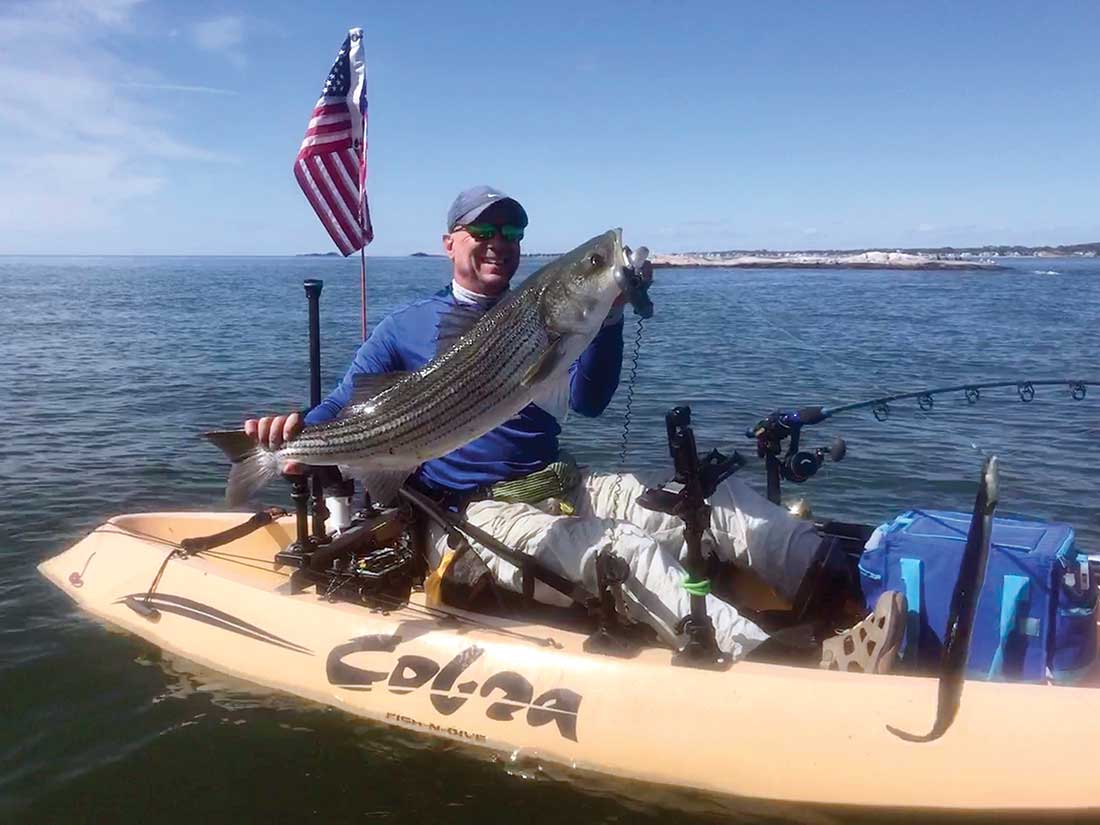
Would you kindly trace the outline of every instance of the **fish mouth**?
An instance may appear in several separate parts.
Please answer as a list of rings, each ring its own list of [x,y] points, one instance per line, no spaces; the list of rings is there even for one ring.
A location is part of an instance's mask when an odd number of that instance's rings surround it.
[[[616,228],[611,230],[614,234],[615,246],[619,259],[615,272],[615,281],[631,305],[635,314],[642,318],[648,319],[653,316],[654,310],[653,304],[648,294],[649,282],[644,279],[638,270],[633,253],[622,241],[622,228]]]
[[[618,260],[617,265],[621,268],[627,268],[631,267],[631,262],[629,254],[629,250],[623,243],[621,226],[610,230],[613,236],[614,247],[618,256]]]

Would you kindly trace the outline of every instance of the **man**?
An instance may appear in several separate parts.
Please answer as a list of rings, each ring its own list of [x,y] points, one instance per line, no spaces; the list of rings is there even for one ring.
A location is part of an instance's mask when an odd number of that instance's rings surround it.
[[[591,474],[583,477],[572,516],[555,515],[539,502],[519,503],[484,496],[494,485],[530,476],[559,460],[559,424],[553,415],[532,403],[503,425],[447,455],[422,464],[414,478],[431,491],[468,504],[466,518],[510,546],[535,555],[546,565],[596,590],[595,562],[600,550],[611,547],[626,560],[632,573],[624,587],[630,613],[673,642],[680,619],[689,613],[690,594],[682,586],[687,577],[680,563],[684,526],[678,518],[640,508],[635,500],[647,485],[637,477]],[[479,186],[460,192],[448,212],[443,247],[452,264],[452,284],[434,295],[400,309],[379,322],[338,387],[303,419],[298,413],[246,421],[245,431],[275,449],[304,426],[334,419],[351,397],[355,374],[419,369],[436,355],[439,316],[460,304],[487,310],[506,293],[520,262],[521,241],[529,219],[521,203],[493,187]],[[786,598],[794,602],[811,569],[820,563],[825,544],[810,523],[795,518],[763,498],[738,479],[729,479],[711,497],[713,512],[708,544],[721,560],[751,569]],[[606,409],[618,385],[623,351],[623,298],[615,304],[594,340],[571,368],[569,407],[584,416],[598,416]],[[826,656],[842,669],[852,662],[866,671],[887,668],[898,644],[902,623],[892,596],[864,625],[862,634],[875,643],[847,651],[842,643]],[[720,649],[737,658],[767,640],[767,634],[728,603],[708,594],[707,605]],[[500,584],[516,591],[521,589],[520,570],[485,550],[478,551]],[[549,603],[568,603],[564,596],[537,583],[534,598]],[[438,565],[446,546],[440,535],[431,564]]]

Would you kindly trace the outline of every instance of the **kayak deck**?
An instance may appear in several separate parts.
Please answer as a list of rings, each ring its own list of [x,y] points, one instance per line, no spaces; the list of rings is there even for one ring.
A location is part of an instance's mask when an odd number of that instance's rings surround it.
[[[175,543],[237,526],[247,517],[240,513],[153,513],[115,517],[39,570],[88,612],[214,670],[403,728],[597,773],[749,799],[871,808],[961,810],[1100,811],[1100,783],[1095,782],[1095,745],[1100,736],[1100,676],[1095,669],[1085,685],[1075,687],[967,681],[956,722],[940,740],[907,744],[886,731],[886,725],[924,734],[936,715],[937,680],[908,675],[870,675],[743,661],[722,672],[672,666],[672,651],[652,647],[627,660],[585,653],[584,635],[561,627],[451,611],[469,621],[433,614],[415,592],[409,605],[384,612],[322,598],[311,588],[291,596],[288,569],[277,566],[272,557],[294,539],[294,518],[283,518],[218,549],[167,562],[149,605],[157,609],[152,619],[136,610]],[[1058,781],[1038,781],[1036,762],[1056,758]]]

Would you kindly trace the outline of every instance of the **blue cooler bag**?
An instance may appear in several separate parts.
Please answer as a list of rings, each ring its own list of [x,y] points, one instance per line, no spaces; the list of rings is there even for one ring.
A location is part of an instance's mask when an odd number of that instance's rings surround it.
[[[1057,682],[1073,682],[1091,667],[1097,655],[1097,589],[1089,574],[1087,558],[1075,549],[1073,530],[1068,525],[994,517],[988,565],[977,607],[967,673],[974,678],[1013,681],[1041,681],[1051,676]],[[860,561],[861,584],[870,610],[883,590],[896,590],[906,594],[909,610],[902,652],[903,670],[933,671],[941,662],[947,617],[971,518],[967,513],[912,510],[879,527],[868,542]]]

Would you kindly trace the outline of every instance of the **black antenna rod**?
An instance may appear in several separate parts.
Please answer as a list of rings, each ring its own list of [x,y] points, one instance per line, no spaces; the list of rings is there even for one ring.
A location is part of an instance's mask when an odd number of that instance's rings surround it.
[[[311,409],[321,404],[320,332],[319,311],[319,300],[323,287],[323,281],[316,279],[306,279],[303,284],[307,296],[308,306],[310,376],[310,405]],[[323,543],[327,536],[325,525],[328,513],[324,497],[324,487],[320,472],[313,472],[312,477],[312,507],[313,513],[312,536],[314,543]]]

